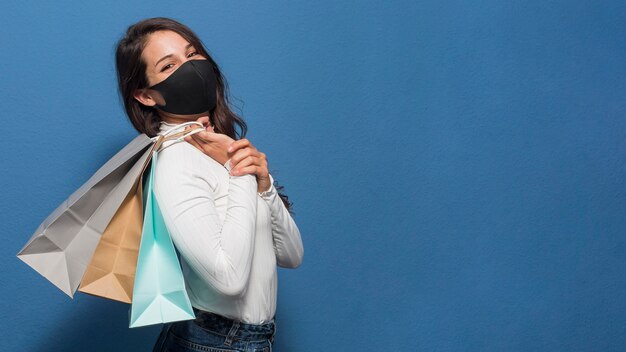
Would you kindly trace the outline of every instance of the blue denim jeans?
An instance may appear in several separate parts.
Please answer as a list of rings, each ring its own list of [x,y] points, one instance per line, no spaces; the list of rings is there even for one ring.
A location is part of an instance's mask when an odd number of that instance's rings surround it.
[[[198,351],[209,352],[240,351],[271,352],[274,339],[275,329],[274,319],[267,323],[258,325],[254,324],[248,324],[230,319],[219,315],[194,308],[196,319],[175,322],[164,324],[161,332],[153,348],[153,352],[194,352]]]

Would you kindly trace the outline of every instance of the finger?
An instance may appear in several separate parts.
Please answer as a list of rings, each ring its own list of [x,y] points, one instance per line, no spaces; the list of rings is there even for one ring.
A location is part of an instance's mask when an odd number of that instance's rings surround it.
[[[231,172],[232,175],[241,174],[245,173],[246,170],[251,171],[250,167],[255,167],[254,173],[259,177],[263,177],[267,178],[269,173],[267,167],[267,163],[265,159],[258,156],[258,154],[263,154],[259,152],[255,152],[256,155],[251,155],[243,159],[234,165],[231,157],[231,164],[232,165]]]
[[[231,157],[231,164],[235,167],[242,160],[250,156],[257,156],[255,151],[250,148],[246,148],[238,150]]]
[[[200,150],[202,150],[202,149],[201,145],[198,140],[193,137],[197,135],[198,134],[194,134],[194,135],[187,136],[183,139],[194,146]]]
[[[184,135],[184,139],[187,141],[189,141],[192,137],[193,136],[199,133],[199,132],[193,130],[196,130],[196,128],[191,128],[188,126],[183,130],[182,134]]]
[[[258,158],[253,156],[248,156],[238,161],[240,162],[233,163],[232,159],[231,157],[231,161],[232,169],[241,169],[251,165],[261,166]]]
[[[259,165],[267,170],[268,166],[268,161],[265,153],[261,152],[259,152]]]
[[[192,138],[192,135],[186,135],[184,138],[185,141],[190,142]],[[185,127],[184,132],[184,134],[187,134],[189,131],[188,127]]]
[[[209,118],[209,116],[205,116],[198,118],[196,121],[201,123],[206,131],[214,132],[213,127]]]
[[[191,136],[194,137],[198,143],[209,143],[214,141],[215,139],[215,133],[206,131],[200,131]]]
[[[239,149],[244,148],[249,146],[252,147],[252,146],[248,139],[245,138],[234,141],[233,144],[232,142],[228,149],[228,152],[233,153],[237,151]]]
[[[188,126],[181,132],[178,133],[181,134],[185,136],[185,137],[193,135],[198,133],[202,131],[204,131],[204,129],[196,126],[190,127]]]
[[[240,169],[231,169],[231,174],[234,175],[240,176],[241,175],[250,174],[254,174],[253,175],[259,172],[259,167],[255,165],[251,165]]]
[[[189,138],[188,142],[192,145],[200,150],[202,150],[200,143],[196,142],[198,141],[194,139],[193,136],[191,136],[186,138],[186,140]]]
[[[193,133],[191,132],[198,128],[197,126],[186,126],[184,129],[184,130],[177,132],[178,134],[187,135],[189,133]],[[184,136],[187,137],[189,136]],[[197,133],[196,131],[195,133]]]
[[[193,129],[199,128],[201,127],[195,124],[191,124],[189,125],[188,125],[184,127],[184,131],[192,130]]]

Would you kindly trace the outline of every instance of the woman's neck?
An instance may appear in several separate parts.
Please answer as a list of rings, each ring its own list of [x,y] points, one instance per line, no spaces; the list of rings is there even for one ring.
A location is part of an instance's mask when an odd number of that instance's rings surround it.
[[[207,112],[191,115],[180,115],[168,114],[164,114],[160,112],[159,115],[160,115],[161,121],[163,121],[170,124],[180,124],[185,122],[196,121],[201,117],[205,116],[209,116]]]

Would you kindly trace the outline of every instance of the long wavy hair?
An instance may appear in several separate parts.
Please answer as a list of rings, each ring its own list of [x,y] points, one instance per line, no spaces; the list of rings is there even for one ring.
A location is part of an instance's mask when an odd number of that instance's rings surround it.
[[[215,108],[208,113],[215,132],[225,134],[236,140],[245,137],[247,133],[247,125],[244,120],[231,110],[227,82],[216,63],[209,54],[199,37],[189,28],[183,24],[172,19],[163,17],[146,19],[129,26],[125,34],[118,42],[115,55],[119,92],[129,119],[136,130],[151,137],[156,136],[159,131],[161,119],[155,108],[143,105],[134,98],[134,92],[138,89],[145,88],[149,85],[146,73],[146,64],[142,59],[142,53],[147,43],[149,35],[155,31],[168,30],[175,32],[184,38],[195,48],[198,53],[208,59],[215,71],[217,90],[217,100]],[[288,196],[282,193],[283,187],[274,182],[274,187],[289,212],[293,214],[292,203],[288,200]]]

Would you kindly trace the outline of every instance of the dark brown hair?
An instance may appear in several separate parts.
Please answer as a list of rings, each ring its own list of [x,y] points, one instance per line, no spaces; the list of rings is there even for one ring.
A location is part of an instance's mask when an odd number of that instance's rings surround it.
[[[199,38],[192,30],[183,24],[172,19],[163,17],[146,19],[129,26],[125,34],[118,42],[115,56],[119,90],[126,112],[132,124],[136,130],[151,137],[156,136],[159,131],[160,118],[155,108],[143,105],[134,98],[134,91],[148,86],[145,63],[142,59],[142,53],[147,43],[148,37],[153,32],[163,30],[170,30],[180,35],[196,49],[197,53],[205,57],[212,65],[215,73],[217,85],[217,100],[216,107],[208,114],[215,132],[225,134],[236,140],[246,136],[247,128],[245,121],[230,109],[229,102],[228,85],[217,64],[212,58]],[[293,213],[292,204],[286,195],[281,192],[285,188],[274,182],[275,187],[281,199],[290,213]]]

